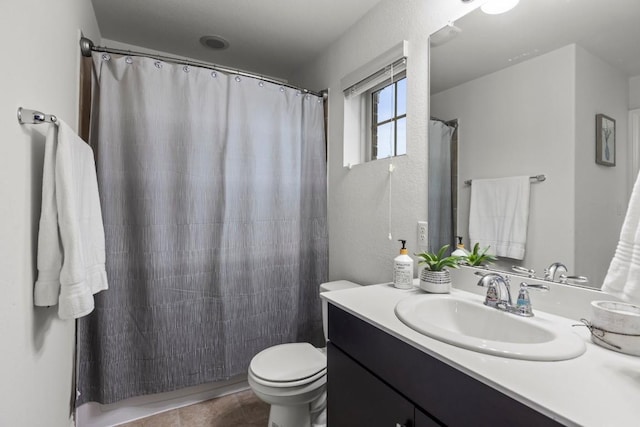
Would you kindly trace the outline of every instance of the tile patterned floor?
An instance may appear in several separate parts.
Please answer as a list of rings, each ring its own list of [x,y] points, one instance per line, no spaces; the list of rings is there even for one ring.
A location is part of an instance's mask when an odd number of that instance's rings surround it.
[[[247,390],[215,399],[169,411],[132,422],[120,425],[123,427],[267,427],[269,411],[269,405],[259,400],[251,390]]]

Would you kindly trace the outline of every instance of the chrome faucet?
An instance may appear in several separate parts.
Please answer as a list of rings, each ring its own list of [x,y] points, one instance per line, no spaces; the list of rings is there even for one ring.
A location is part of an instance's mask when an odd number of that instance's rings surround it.
[[[544,279],[547,280],[564,284],[583,284],[588,283],[588,278],[584,276],[571,276],[567,275],[567,267],[563,264],[559,262],[553,262],[549,267],[545,269],[545,274]]]
[[[476,272],[475,274],[482,277],[476,285],[488,288],[487,291],[484,304],[490,307],[497,308],[506,311],[513,305],[511,299],[509,278],[493,272],[484,274],[481,272]]]
[[[530,317],[534,316],[531,305],[528,289],[533,289],[543,291],[548,291],[550,286],[538,284],[529,284],[525,282],[521,282],[516,304],[513,305],[510,290],[510,282],[508,276],[503,276],[497,273],[490,273],[476,272],[475,274],[482,277],[476,285],[486,287],[487,291],[484,304],[493,308],[526,317]]]
[[[555,262],[545,269],[544,279],[547,280],[556,282],[556,275],[560,274],[561,275],[566,275],[567,271],[567,267],[562,263],[558,262]]]

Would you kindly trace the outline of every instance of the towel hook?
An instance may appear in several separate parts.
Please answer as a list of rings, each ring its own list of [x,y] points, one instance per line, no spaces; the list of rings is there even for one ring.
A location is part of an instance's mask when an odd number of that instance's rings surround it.
[[[38,124],[46,122],[53,123],[57,123],[57,116],[49,114],[45,114],[41,112],[36,110],[26,109],[20,106],[17,111],[17,119],[20,124]]]

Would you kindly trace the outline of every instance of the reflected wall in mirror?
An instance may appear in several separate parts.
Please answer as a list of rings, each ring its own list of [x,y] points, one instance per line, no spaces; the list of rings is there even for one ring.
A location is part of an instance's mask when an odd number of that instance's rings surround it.
[[[545,268],[558,261],[566,265],[569,275],[587,275],[591,287],[600,287],[615,251],[629,196],[637,172],[631,154],[638,152],[628,135],[629,112],[640,105],[640,0],[580,0],[522,0],[516,8],[502,15],[487,15],[477,9],[454,23],[461,31],[444,43],[440,33],[438,46],[431,45],[431,92],[430,115],[444,121],[458,120],[457,231],[469,248],[468,231],[471,185],[465,185],[464,180],[545,174],[547,181],[531,184],[527,241],[524,260],[501,259],[496,265],[505,270],[517,265],[536,270],[536,276],[543,276]],[[596,164],[595,120],[596,114],[604,114],[616,120],[616,167],[608,167]]]

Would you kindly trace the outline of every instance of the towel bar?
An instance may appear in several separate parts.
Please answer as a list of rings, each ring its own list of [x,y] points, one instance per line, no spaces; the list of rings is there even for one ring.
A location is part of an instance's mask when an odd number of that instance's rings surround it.
[[[539,182],[545,181],[546,180],[546,176],[543,174],[538,175],[530,176],[529,179],[532,180]],[[472,180],[466,180],[463,182],[467,185],[471,185],[472,184]]]
[[[19,124],[38,124],[47,122],[50,123],[56,123],[58,118],[54,115],[46,114],[36,110],[27,109],[19,107],[17,111],[17,116]]]

